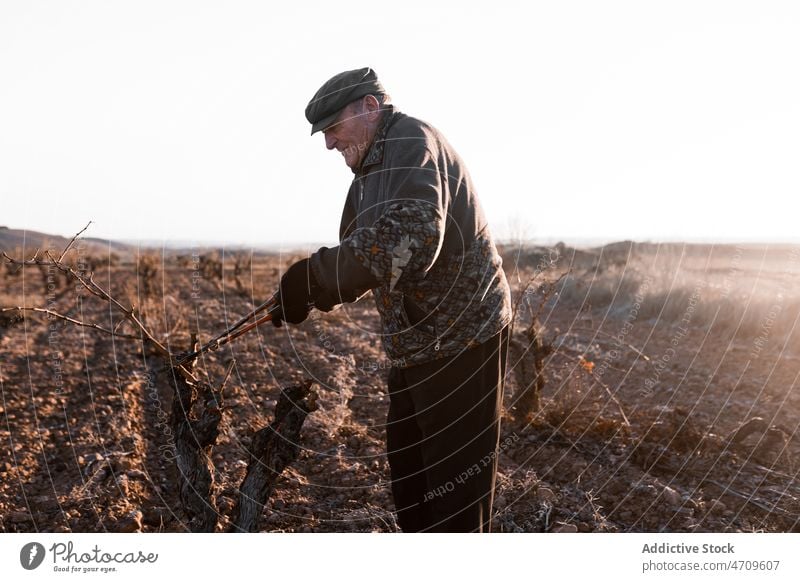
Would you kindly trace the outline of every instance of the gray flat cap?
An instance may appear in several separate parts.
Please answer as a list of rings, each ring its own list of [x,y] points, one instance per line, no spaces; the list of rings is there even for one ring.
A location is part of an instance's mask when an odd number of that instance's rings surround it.
[[[347,104],[368,94],[380,95],[386,92],[378,80],[376,73],[369,67],[347,71],[337,74],[322,85],[308,104],[305,110],[305,116],[312,125],[311,135],[326,128],[335,122],[339,113]]]

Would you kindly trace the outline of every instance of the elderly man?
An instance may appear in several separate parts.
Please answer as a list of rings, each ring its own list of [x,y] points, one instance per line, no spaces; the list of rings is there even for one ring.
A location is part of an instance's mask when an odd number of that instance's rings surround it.
[[[340,72],[321,86],[304,111],[314,133],[323,131],[327,149],[336,149],[354,174],[344,206],[338,247],[322,247],[313,255],[290,266],[281,279],[278,295],[281,308],[272,321],[279,327],[283,321],[296,324],[305,320],[312,306],[327,312],[342,303],[352,302],[371,289],[382,321],[381,339],[391,364],[388,376],[390,403],[386,428],[388,457],[398,522],[404,532],[490,532],[504,378],[511,309],[509,287],[467,169],[455,150],[433,126],[395,110],[372,68]]]

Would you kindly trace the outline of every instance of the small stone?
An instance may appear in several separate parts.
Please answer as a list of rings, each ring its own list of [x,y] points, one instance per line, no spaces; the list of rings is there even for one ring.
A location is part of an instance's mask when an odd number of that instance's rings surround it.
[[[147,476],[145,472],[137,469],[131,469],[126,472],[127,477],[130,479],[139,479],[146,480]]]
[[[131,469],[132,469],[134,461],[131,457],[127,456],[119,458],[115,460],[115,467],[117,471],[122,472],[126,472]]]
[[[493,504],[496,509],[501,510],[506,507],[507,503],[506,497],[502,495],[498,495],[500,496],[495,497],[494,502],[494,504]]]
[[[709,513],[718,514],[724,514],[727,508],[724,503],[718,500],[711,500],[708,504],[708,509]]]
[[[58,511],[60,508],[60,506],[57,498],[45,496],[41,496],[36,503],[36,507],[38,511],[43,512]]]
[[[27,512],[19,511],[11,511],[7,517],[9,522],[14,523],[20,523],[31,520],[30,516]]]
[[[122,533],[129,533],[140,532],[142,528],[142,522],[143,516],[142,512],[138,510],[134,510],[127,515],[117,523],[116,531]]]
[[[124,474],[117,477],[116,481],[119,488],[123,495],[123,496],[128,497],[129,493],[129,481],[127,475]]]
[[[271,513],[266,519],[267,522],[272,523],[276,523],[278,522],[284,517],[277,513]]]
[[[680,506],[682,502],[680,494],[674,489],[667,486],[665,486],[663,490],[663,496],[665,501],[669,506],[673,507]]]
[[[149,508],[143,511],[143,524],[153,527],[157,527],[162,524],[162,520],[167,521],[161,508]]]
[[[551,489],[544,487],[539,487],[536,493],[536,498],[541,502],[547,502],[552,504],[556,501],[557,497],[555,493]]]
[[[576,533],[578,530],[577,526],[573,524],[569,524],[557,522],[550,531],[553,533]]]

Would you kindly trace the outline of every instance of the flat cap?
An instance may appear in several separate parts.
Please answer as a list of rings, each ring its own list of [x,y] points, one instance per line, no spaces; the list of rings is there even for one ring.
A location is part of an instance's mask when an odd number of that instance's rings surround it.
[[[305,116],[312,125],[311,135],[326,128],[334,123],[339,113],[347,104],[368,94],[385,94],[385,90],[378,80],[375,71],[368,67],[347,71],[337,74],[322,85],[308,104],[305,110]]]

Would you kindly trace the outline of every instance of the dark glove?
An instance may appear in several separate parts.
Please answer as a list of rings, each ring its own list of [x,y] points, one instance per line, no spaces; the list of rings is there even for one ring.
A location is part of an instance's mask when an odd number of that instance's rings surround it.
[[[314,307],[323,312],[330,312],[334,307],[342,302],[336,294],[322,290],[317,296],[314,301]]]
[[[275,327],[281,327],[283,321],[294,324],[299,324],[306,319],[316,298],[322,291],[310,268],[309,259],[302,259],[289,267],[282,277],[277,294],[277,303],[279,307],[272,312],[272,322]]]
[[[350,272],[350,268],[346,269],[340,269],[342,256],[338,247],[332,249],[323,246],[312,256],[312,260],[319,261],[320,268],[333,270],[336,274],[336,280],[321,288],[319,293],[314,301],[315,308],[324,312],[329,312],[339,304],[355,302],[369,290],[379,286],[380,282],[367,267],[362,267],[354,272]],[[346,280],[338,279],[346,270],[351,276]]]

